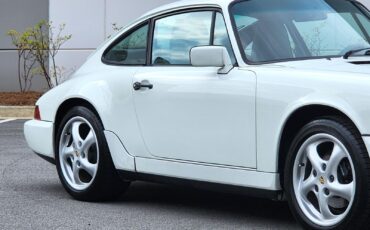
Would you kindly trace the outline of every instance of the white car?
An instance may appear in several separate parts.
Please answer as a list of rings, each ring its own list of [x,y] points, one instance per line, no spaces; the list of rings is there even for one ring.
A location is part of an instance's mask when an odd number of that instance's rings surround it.
[[[64,187],[75,199],[89,201],[113,199],[127,189],[131,180],[145,180],[174,183],[179,182],[211,189],[218,189],[288,201],[297,220],[307,229],[368,229],[370,216],[370,15],[368,10],[356,1],[334,0],[187,0],[163,6],[144,15],[101,46],[74,75],[71,79],[45,94],[37,103],[34,119],[25,124],[24,131],[29,146],[39,155],[55,164]]]

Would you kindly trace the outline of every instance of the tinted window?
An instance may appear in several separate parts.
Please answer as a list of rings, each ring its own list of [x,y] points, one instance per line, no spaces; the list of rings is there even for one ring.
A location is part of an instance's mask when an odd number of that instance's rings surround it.
[[[356,16],[359,20],[366,30],[366,31],[370,31],[370,22],[369,18],[365,17],[365,16],[360,14],[356,14]]]
[[[216,16],[215,25],[214,36],[214,40],[213,45],[222,46],[226,47],[233,63],[234,63],[235,65],[236,61],[234,54],[228,34],[223,16],[221,13],[217,13]]]
[[[294,0],[250,0],[236,3],[231,7],[231,12],[235,23],[239,41],[242,46],[242,51],[247,59],[252,62],[279,61],[286,59],[303,58],[313,58],[331,56],[341,56],[350,50],[364,48],[370,46],[369,32],[370,22],[368,15],[359,10],[355,1],[323,0],[300,1]]]
[[[347,22],[343,17],[338,17],[338,14],[331,13],[327,14],[327,18],[323,20],[307,21],[299,22],[294,20],[294,25],[298,30],[307,46],[312,56],[320,56],[341,55],[349,49],[356,49],[364,47],[369,46],[363,35],[359,29],[358,25],[353,21],[354,24],[350,23],[349,18]],[[341,25],[340,27],[336,25]]]
[[[210,45],[212,17],[213,12],[209,11],[204,12],[195,12],[187,13],[171,16],[156,20],[155,24],[153,41],[152,62],[155,65],[190,65],[190,56],[189,54],[192,47]]]
[[[248,28],[258,20],[255,18],[243,15],[236,15],[234,19],[235,19],[236,24],[238,27],[238,31],[242,32],[244,36],[245,37],[249,35],[245,35],[246,31],[247,31],[246,28]],[[247,57],[250,57],[252,54],[253,39],[247,39],[247,40],[243,40],[241,41],[244,49],[244,51]]]
[[[131,33],[116,44],[105,54],[104,59],[106,61],[118,64],[127,65],[142,65],[146,64],[146,59],[148,31],[148,25],[145,25]]]

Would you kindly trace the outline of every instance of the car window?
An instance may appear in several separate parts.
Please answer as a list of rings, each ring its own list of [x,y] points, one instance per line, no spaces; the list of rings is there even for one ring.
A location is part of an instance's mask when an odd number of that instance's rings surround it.
[[[358,34],[360,34],[364,39],[365,37],[365,36],[363,32],[362,32],[360,27],[357,23],[354,17],[353,18],[353,14],[349,12],[345,12],[347,13],[340,13],[340,16],[345,20],[355,29]]]
[[[365,27],[366,31],[370,31],[370,22],[369,18],[365,17],[364,15],[356,14],[357,17],[363,26]]]
[[[192,47],[210,45],[212,20],[213,11],[205,11],[203,12],[193,12],[180,14],[163,18],[156,20],[154,30],[152,54],[152,64],[157,65],[190,65],[190,51]]]
[[[146,61],[148,30],[149,27],[147,23],[146,25],[142,26],[133,32],[126,36],[112,47],[105,55],[104,58],[105,61],[110,62],[117,64],[128,65],[142,65],[146,64]]]
[[[232,47],[228,34],[223,16],[221,13],[216,13],[215,26],[214,34],[214,38],[213,45],[222,46],[226,47],[231,58],[233,64],[237,63],[236,62],[236,60]]]
[[[244,52],[249,59],[252,55],[253,39],[252,40],[253,32],[251,29],[254,24],[258,21],[257,19],[249,16],[241,15],[236,15],[235,17],[235,21],[237,28],[238,31],[242,34],[245,39],[241,41],[244,48]]]
[[[304,22],[299,22],[293,21],[296,27],[303,38],[310,51],[313,56],[322,56],[337,55],[343,53],[343,50],[351,49],[355,49],[367,46],[367,42],[364,38],[362,33],[356,30],[356,27],[351,26],[346,20],[341,17],[337,17],[336,14],[328,13],[325,20],[308,21]],[[340,25],[340,29],[336,26],[332,25]],[[350,45],[347,41],[351,41]]]
[[[370,27],[370,20],[367,14],[366,14],[359,9],[354,1],[320,0],[311,1],[309,5],[306,1],[286,0],[250,0],[248,1],[238,1],[231,5],[231,12],[234,23],[242,54],[247,62],[254,62],[252,63],[282,61],[290,59],[307,58],[313,58],[336,57],[344,55],[347,51],[369,47],[370,43],[369,33]]]

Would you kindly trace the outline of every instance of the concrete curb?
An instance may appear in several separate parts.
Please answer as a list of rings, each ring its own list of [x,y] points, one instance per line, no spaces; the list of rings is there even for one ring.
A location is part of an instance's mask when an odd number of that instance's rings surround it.
[[[4,119],[7,118],[27,119],[31,119],[33,118],[34,110],[35,107],[33,106],[0,106],[0,118]]]

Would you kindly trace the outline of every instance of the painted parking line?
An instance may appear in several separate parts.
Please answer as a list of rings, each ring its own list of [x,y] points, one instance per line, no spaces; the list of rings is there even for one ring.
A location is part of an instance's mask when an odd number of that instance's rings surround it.
[[[4,120],[0,120],[0,124],[12,121],[17,120],[15,119],[8,119]]]

